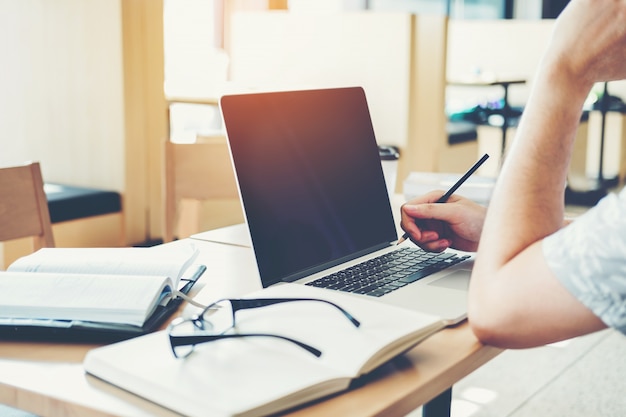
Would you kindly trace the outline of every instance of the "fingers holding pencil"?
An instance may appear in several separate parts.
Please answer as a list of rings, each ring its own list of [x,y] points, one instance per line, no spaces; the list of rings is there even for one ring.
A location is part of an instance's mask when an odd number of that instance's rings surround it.
[[[401,209],[402,220],[401,225],[410,240],[423,249],[432,252],[439,252],[449,248],[471,252],[476,251],[482,230],[487,208],[461,196],[453,195],[446,204],[436,203],[432,197],[438,197],[434,192],[417,199],[409,201]],[[430,200],[424,200],[423,197],[431,197]]]
[[[486,208],[465,198],[453,194],[477,169],[488,157],[487,153],[476,163],[445,193],[434,191],[414,199],[404,204],[401,210],[401,228],[406,231],[397,244],[409,238],[419,246],[426,250],[438,252],[450,247],[466,251],[475,251],[477,246],[485,216]],[[446,202],[449,204],[440,204]]]

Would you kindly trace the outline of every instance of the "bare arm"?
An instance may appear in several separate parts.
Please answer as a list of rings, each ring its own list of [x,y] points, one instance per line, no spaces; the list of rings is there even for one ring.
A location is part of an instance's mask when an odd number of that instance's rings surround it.
[[[541,250],[541,239],[563,227],[564,209],[564,187],[574,139],[584,101],[595,81],[626,78],[626,2],[611,0],[573,0],[557,21],[554,34],[540,67],[513,145],[502,170],[488,210],[478,250],[470,291],[470,322],[477,336],[487,343],[512,347],[534,346],[587,333],[604,327],[602,322],[565,290],[548,268]]]

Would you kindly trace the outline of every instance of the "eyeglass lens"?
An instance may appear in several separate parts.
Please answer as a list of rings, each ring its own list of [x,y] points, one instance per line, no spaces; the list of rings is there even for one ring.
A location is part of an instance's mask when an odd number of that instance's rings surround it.
[[[235,312],[242,309],[264,307],[279,303],[298,301],[313,301],[326,303],[339,310],[355,327],[359,327],[360,323],[340,306],[325,300],[309,298],[272,298],[268,299],[228,299],[220,300],[206,307],[198,317],[184,320],[178,320],[172,323],[169,330],[170,338],[185,338],[186,342],[179,339],[176,343],[172,342],[172,347],[175,357],[184,358],[193,352],[195,344],[211,341],[200,338],[224,335],[235,326]],[[299,345],[317,356],[321,354],[317,349],[297,341],[280,336],[265,334],[256,334],[256,336],[266,336],[283,338]],[[229,334],[228,337],[245,336]]]
[[[170,335],[175,337],[195,335],[195,336],[204,335],[210,336],[223,334],[234,327],[234,320],[232,304],[229,300],[220,300],[206,308],[200,316],[196,318],[183,320],[176,323],[170,328]],[[183,345],[173,347],[176,357],[187,357],[193,350],[195,345]]]

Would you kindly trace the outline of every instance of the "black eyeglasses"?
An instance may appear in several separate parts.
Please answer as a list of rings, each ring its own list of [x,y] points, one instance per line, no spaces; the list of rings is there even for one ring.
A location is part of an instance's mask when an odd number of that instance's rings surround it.
[[[312,301],[325,303],[338,309],[356,327],[360,327],[360,322],[349,313],[341,307],[327,300],[311,298],[265,298],[261,299],[225,299],[219,300],[204,308],[200,314],[191,318],[179,318],[174,320],[168,328],[169,339],[174,356],[178,358],[185,358],[193,352],[195,345],[222,339],[248,337],[271,337],[286,340],[306,350],[317,357],[321,356],[321,351],[309,345],[285,336],[261,333],[247,333],[243,334],[235,333],[225,333],[235,327],[235,313],[240,310],[264,307],[280,303],[299,301]]]

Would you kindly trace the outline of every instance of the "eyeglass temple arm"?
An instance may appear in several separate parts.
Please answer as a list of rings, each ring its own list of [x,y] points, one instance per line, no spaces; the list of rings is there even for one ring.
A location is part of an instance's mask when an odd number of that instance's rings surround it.
[[[340,306],[332,302],[323,299],[309,298],[263,298],[261,299],[236,299],[230,300],[233,307],[233,313],[238,310],[242,309],[255,308],[267,306],[280,303],[296,301],[313,301],[326,303],[340,310],[353,324],[356,328],[360,326],[360,322],[344,309]]]
[[[316,357],[320,357],[322,353],[321,351],[309,345],[291,338],[279,335],[256,333],[250,333],[248,334],[237,334],[215,335],[176,336],[170,335],[170,342],[173,349],[180,346],[196,345],[202,343],[210,342],[222,339],[248,337],[270,337],[282,339],[293,343],[308,351]]]

